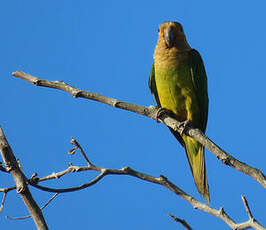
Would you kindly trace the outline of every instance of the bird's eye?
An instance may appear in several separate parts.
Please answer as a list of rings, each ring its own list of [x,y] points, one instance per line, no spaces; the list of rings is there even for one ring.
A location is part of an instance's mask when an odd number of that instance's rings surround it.
[[[160,32],[160,29],[158,27],[158,32]]]

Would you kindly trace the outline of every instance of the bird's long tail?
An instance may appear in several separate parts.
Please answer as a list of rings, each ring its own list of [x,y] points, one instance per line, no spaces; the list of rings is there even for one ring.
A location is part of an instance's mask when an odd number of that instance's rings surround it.
[[[207,203],[208,202],[210,201],[208,182],[207,184],[205,161],[205,154],[204,147],[198,142],[192,138],[187,136],[183,135],[183,139],[185,143],[185,147],[186,153],[192,173],[196,186],[198,190],[204,197]]]

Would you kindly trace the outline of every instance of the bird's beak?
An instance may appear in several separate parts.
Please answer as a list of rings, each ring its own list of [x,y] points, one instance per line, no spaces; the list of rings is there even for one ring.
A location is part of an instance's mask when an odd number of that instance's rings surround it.
[[[164,30],[164,37],[167,47],[169,48],[173,47],[175,39],[175,35],[174,30],[172,27],[166,27]]]

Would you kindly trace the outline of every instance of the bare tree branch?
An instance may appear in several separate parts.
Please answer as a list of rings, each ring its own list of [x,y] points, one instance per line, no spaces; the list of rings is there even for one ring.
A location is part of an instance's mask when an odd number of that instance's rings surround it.
[[[160,177],[154,177],[134,170],[129,167],[125,167],[120,169],[111,169],[103,168],[96,166],[92,170],[92,166],[81,167],[77,166],[69,166],[70,168],[73,167],[79,170],[79,169],[83,170],[91,170],[101,171],[101,173],[94,179],[87,183],[83,184],[79,186],[61,189],[55,188],[51,188],[43,186],[38,185],[34,183],[29,183],[33,186],[44,191],[62,193],[67,192],[71,192],[86,188],[95,184],[102,179],[105,175],[129,175],[150,182],[161,185],[167,188],[188,202],[196,209],[204,211],[221,219],[228,225],[233,229],[245,229],[249,227],[260,230],[265,230],[265,228],[254,219],[241,223],[237,224],[224,210],[224,208],[221,208],[218,210],[204,203],[202,203],[192,196],[188,194],[168,180],[165,176],[161,175]],[[66,174],[67,170],[63,170],[64,174],[61,173],[61,176]],[[45,178],[53,179],[50,176]]]
[[[134,112],[151,118],[157,120],[156,113],[159,110],[153,106],[147,107],[134,104],[122,101],[96,93],[92,92],[85,91],[74,87],[67,84],[62,81],[51,81],[32,76],[19,70],[11,74],[16,77],[23,79],[32,83],[36,85],[36,86],[40,86],[59,89],[67,92],[71,94],[75,97],[80,97],[90,99],[118,108]],[[189,127],[183,132],[187,135],[192,137],[206,147],[218,157],[223,163],[232,167],[252,177],[266,189],[266,176],[258,169],[248,165],[238,160],[226,152],[207,137],[198,129],[194,129],[193,127]],[[179,133],[183,131],[180,127],[180,122],[171,117],[167,114],[163,114],[159,118],[161,122],[179,132]]]
[[[84,184],[74,187],[67,188],[61,189],[55,188],[51,188],[44,186],[36,184],[42,179],[35,178],[34,181],[28,181],[31,185],[39,189],[50,192],[55,192],[60,193],[78,191],[76,190],[84,189],[95,184],[102,179],[107,175],[128,175],[150,182],[161,185],[167,188],[191,204],[195,209],[199,209],[217,217],[221,219],[228,225],[233,229],[245,229],[251,227],[260,230],[265,229],[262,225],[257,222],[253,217],[249,219],[249,221],[237,224],[224,210],[224,208],[221,208],[218,210],[204,203],[202,203],[192,196],[188,194],[181,189],[170,181],[164,176],[160,174],[160,177],[154,177],[144,173],[134,170],[129,167],[125,167],[120,169],[113,169],[103,168],[90,163],[90,165],[81,167],[77,166],[69,165],[68,169],[58,173],[54,173],[49,176],[43,178],[42,180],[46,179],[59,178],[56,175],[62,176],[70,172],[76,172],[81,171],[92,170],[99,171],[100,174],[90,181]],[[82,149],[84,155],[86,155],[80,144],[73,138],[72,139],[74,144],[79,146],[80,151]],[[248,206],[246,199],[244,203],[247,209]],[[252,216],[250,211],[248,207],[249,212],[249,217]],[[178,221],[181,222],[185,226],[183,221]]]
[[[206,212],[219,218],[225,222],[229,226],[233,229],[246,229],[252,227],[259,230],[266,229],[260,224],[252,217],[248,221],[241,223],[237,223],[221,208],[218,210],[204,203],[202,203],[192,196],[188,194],[168,180],[165,176],[161,175],[160,177],[154,177],[144,173],[134,170],[129,167],[125,167],[120,169],[111,169],[100,167],[91,163],[86,166],[74,166],[70,164],[67,169],[57,173],[53,173],[47,176],[42,177],[38,178],[36,172],[28,182],[29,184],[35,187],[44,191],[60,193],[71,192],[86,188],[95,184],[107,175],[127,175],[139,178],[139,179],[161,185],[167,188],[191,204],[195,208]],[[99,175],[90,181],[81,185],[75,187],[65,188],[51,188],[44,186],[38,185],[39,182],[48,180],[53,179],[57,179],[71,172],[76,172],[87,171],[89,170],[100,171]],[[82,148],[82,150],[84,155],[86,155],[83,149],[79,143],[73,138],[72,139],[71,143],[79,146],[80,152]],[[3,189],[1,190],[4,192],[14,189],[14,187]],[[248,205],[246,199],[244,203],[247,210]],[[248,207],[249,213],[249,217],[252,215]],[[19,219],[24,218],[26,217],[19,217]]]
[[[192,229],[188,223],[183,219],[181,219],[171,214],[167,215],[170,217],[175,221],[180,223],[188,230],[192,230]]]
[[[47,230],[48,228],[45,221],[41,211],[37,204],[33,198],[28,188],[27,183],[27,179],[19,166],[10,146],[9,145],[2,130],[0,126],[0,149],[2,157],[4,161],[6,170],[11,173],[13,177],[16,184],[17,191],[23,200],[31,215],[38,229],[43,230]]]

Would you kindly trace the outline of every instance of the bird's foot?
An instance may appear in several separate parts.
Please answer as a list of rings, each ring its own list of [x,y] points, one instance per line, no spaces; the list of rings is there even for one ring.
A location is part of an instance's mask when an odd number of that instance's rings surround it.
[[[170,111],[162,107],[160,107],[156,113],[155,116],[157,123],[161,122],[159,120],[162,115],[170,113],[168,112]]]
[[[182,130],[181,131],[180,133],[181,135],[182,136],[188,127],[191,126],[191,121],[190,120],[186,120],[182,122],[181,122],[179,126],[177,127]]]

